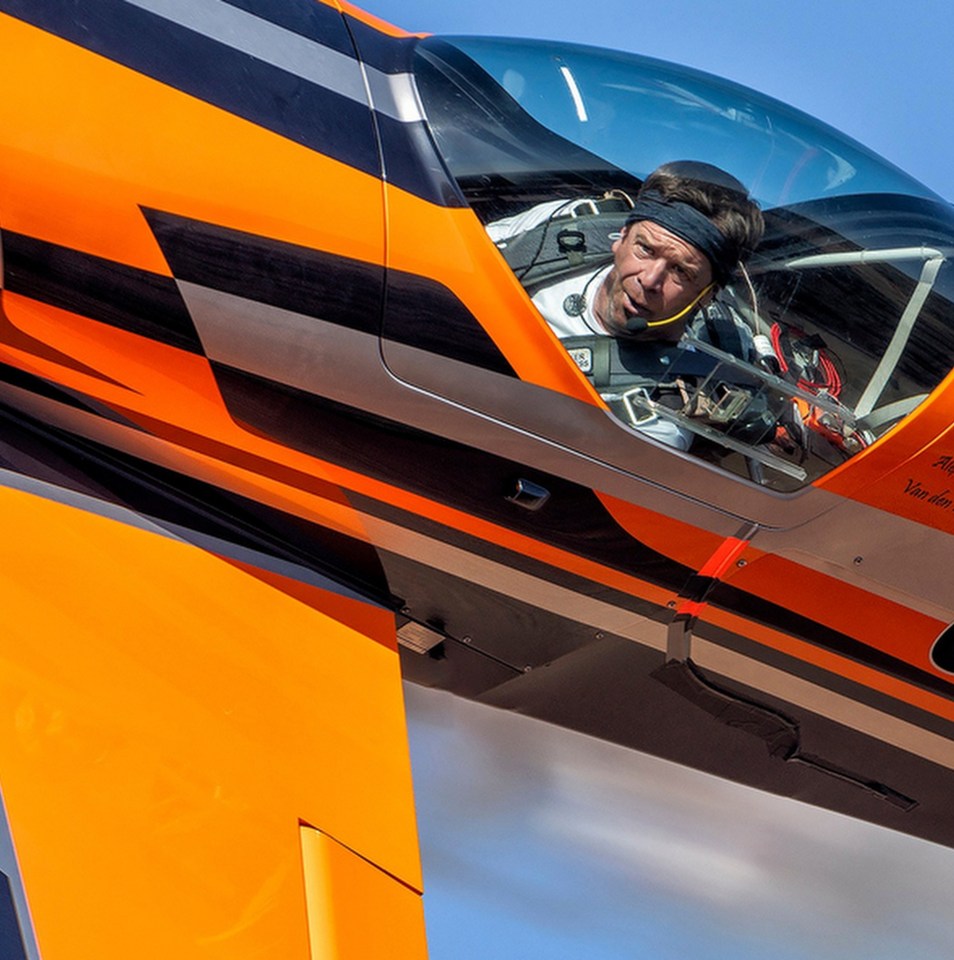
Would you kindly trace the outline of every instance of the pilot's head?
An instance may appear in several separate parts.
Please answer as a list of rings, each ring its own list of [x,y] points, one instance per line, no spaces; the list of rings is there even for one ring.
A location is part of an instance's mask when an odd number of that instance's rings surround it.
[[[613,244],[614,264],[595,297],[594,312],[609,334],[678,341],[695,311],[705,305],[756,247],[764,230],[761,212],[741,182],[715,166],[697,161],[677,161],[661,166],[646,178],[620,238]]]

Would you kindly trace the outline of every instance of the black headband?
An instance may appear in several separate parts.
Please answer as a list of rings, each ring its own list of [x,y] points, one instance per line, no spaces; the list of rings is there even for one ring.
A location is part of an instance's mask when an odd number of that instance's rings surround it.
[[[738,264],[738,247],[724,235],[706,215],[688,203],[666,199],[661,194],[651,191],[638,198],[626,221],[627,227],[636,222],[651,221],[663,227],[703,253],[711,264],[715,281],[721,285],[728,281]]]

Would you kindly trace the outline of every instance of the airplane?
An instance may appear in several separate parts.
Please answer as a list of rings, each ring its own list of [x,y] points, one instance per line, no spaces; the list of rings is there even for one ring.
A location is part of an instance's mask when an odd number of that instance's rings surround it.
[[[400,678],[514,711],[952,847],[953,762],[954,601],[946,578],[954,523],[951,308],[954,213],[940,197],[849,138],[768,97],[700,72],[631,54],[539,41],[426,37],[401,31],[341,0],[0,0],[5,97],[0,131],[0,400],[4,537],[0,865],[0,952],[13,958],[125,957],[424,957],[427,949]],[[740,178],[763,207],[767,232],[746,270],[719,298],[770,350],[765,364],[689,337],[666,355],[684,397],[675,408],[627,380],[627,343],[610,339],[566,349],[530,300],[552,278],[603,263],[648,172],[681,158],[710,162]],[[642,429],[651,418],[673,421],[693,436],[685,452],[655,441]],[[511,236],[498,227],[545,205],[544,219]]]

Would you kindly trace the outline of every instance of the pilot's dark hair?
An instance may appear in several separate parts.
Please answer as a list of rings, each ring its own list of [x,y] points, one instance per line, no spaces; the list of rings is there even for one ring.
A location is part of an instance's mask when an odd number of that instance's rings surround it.
[[[654,193],[667,200],[680,201],[692,206],[709,218],[729,242],[729,248],[737,263],[744,263],[751,255],[760,241],[764,231],[764,221],[758,205],[751,198],[746,187],[733,176],[713,165],[699,161],[672,161],[664,164],[648,175],[641,187],[637,198],[648,193]]]

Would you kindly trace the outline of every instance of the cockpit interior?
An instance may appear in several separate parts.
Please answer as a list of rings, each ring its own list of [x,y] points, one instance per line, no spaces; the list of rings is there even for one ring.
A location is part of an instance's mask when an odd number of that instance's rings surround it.
[[[954,209],[931,191],[851,139],[777,101],[713,76],[644,57],[536,40],[425,38],[415,49],[415,80],[432,137],[450,173],[529,296],[552,279],[605,264],[644,177],[666,160],[695,159],[714,164],[742,180],[764,213],[766,233],[746,268],[718,293],[715,307],[743,329],[754,349],[734,350],[704,334],[705,317],[697,317],[683,338],[649,362],[636,344],[610,337],[603,346],[563,343],[621,427],[638,434],[649,420],[670,420],[692,436],[689,454],[770,490],[792,493],[815,481],[873,445],[907,418],[950,373],[954,351],[952,252],[954,248]]]

